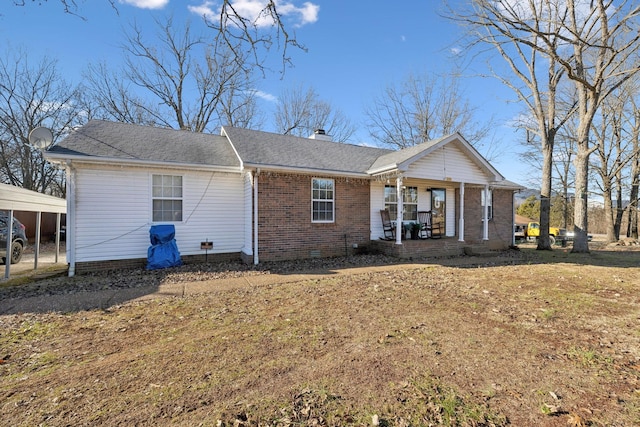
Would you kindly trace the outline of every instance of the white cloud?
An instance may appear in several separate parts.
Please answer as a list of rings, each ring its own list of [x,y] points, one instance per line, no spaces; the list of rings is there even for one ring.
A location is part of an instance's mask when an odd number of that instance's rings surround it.
[[[166,6],[169,2],[169,0],[119,0],[120,3],[131,5],[131,6],[143,9],[161,9]]]
[[[277,11],[282,19],[289,18],[294,20],[293,25],[297,27],[318,21],[319,6],[310,2],[306,2],[300,7],[296,6],[292,3],[285,1],[280,2],[276,2]],[[235,0],[230,3],[239,15],[252,21],[259,27],[268,27],[272,25],[273,21],[270,16],[264,16],[262,12],[267,4],[265,0]],[[197,6],[188,6],[189,11],[200,16],[205,16],[210,19],[217,17],[221,11],[218,2],[208,0]]]
[[[259,90],[255,90],[254,93],[257,97],[269,102],[277,102],[277,97],[273,95]]]
[[[205,16],[209,18],[214,16],[214,11],[212,7],[214,3],[210,1],[204,1],[201,5],[197,6],[187,6],[188,10],[193,13],[199,16]]]
[[[318,15],[320,7],[310,2],[305,2],[302,7],[297,7],[291,3],[284,2],[277,4],[278,11],[284,16],[299,16],[300,20],[296,25],[301,26],[307,24],[316,22],[318,19]]]

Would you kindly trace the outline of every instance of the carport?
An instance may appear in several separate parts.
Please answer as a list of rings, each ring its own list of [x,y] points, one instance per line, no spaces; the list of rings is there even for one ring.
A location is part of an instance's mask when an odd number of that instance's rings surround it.
[[[38,266],[38,260],[40,245],[40,238],[41,214],[44,212],[57,214],[56,225],[56,235],[55,244],[56,248],[55,259],[56,263],[59,258],[61,215],[66,213],[66,200],[56,197],[47,195],[7,184],[0,184],[0,210],[6,211],[9,219],[7,234],[7,261],[5,264],[5,279],[10,278],[10,269],[11,265],[8,259],[10,253],[14,211],[27,211],[36,212],[37,216],[36,223],[35,244],[34,271]]]

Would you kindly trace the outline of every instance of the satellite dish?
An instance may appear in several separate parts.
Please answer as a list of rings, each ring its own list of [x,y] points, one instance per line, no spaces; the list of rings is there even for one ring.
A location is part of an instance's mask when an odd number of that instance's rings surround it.
[[[29,143],[36,148],[40,149],[44,149],[52,143],[53,139],[53,135],[50,129],[43,127],[37,127],[32,130],[29,134]]]

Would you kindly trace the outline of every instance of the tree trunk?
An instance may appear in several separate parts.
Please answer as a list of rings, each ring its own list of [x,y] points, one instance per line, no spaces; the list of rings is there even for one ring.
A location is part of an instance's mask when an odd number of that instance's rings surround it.
[[[630,197],[630,203],[629,207],[628,218],[627,236],[638,240],[638,210],[639,186],[638,182],[640,177],[637,173],[633,178],[633,183],[631,188]]]
[[[621,182],[622,184],[622,175],[620,171],[617,173],[616,182],[618,183],[616,189],[616,198],[614,222],[614,235],[615,241],[618,241],[620,237],[621,226],[624,212],[624,209],[622,199],[623,196]]]
[[[617,241],[615,234],[615,223],[613,215],[613,204],[612,197],[611,184],[610,180],[603,180],[603,185],[604,189],[603,196],[604,200],[604,205],[606,236],[606,243]]]
[[[588,166],[589,150],[586,141],[578,140],[578,152],[575,161],[575,192],[574,223],[574,239],[572,253],[590,253],[587,236],[588,222]]]
[[[634,158],[632,162],[631,177],[631,182],[630,201],[628,217],[627,236],[638,240],[638,205],[640,181],[640,145],[638,132],[634,132],[633,138]]]
[[[546,137],[547,142],[542,144],[543,157],[540,202],[540,235],[537,244],[537,250],[550,250],[552,249],[549,237],[550,203],[550,198],[552,182],[551,178],[552,174],[553,150],[553,146]]]

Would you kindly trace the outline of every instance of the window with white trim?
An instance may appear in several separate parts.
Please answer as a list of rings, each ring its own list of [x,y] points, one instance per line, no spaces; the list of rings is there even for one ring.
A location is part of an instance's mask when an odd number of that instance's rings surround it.
[[[152,175],[152,222],[181,222],[183,215],[183,180],[182,176],[172,175]]]
[[[335,203],[334,199],[335,195],[334,192],[335,184],[333,179],[313,178],[312,181],[312,222],[325,223],[329,223],[334,222],[334,211]]]
[[[481,192],[481,205],[483,210],[482,213],[484,219],[484,208],[486,204],[488,208],[487,218],[490,220],[493,218],[492,201],[492,191],[490,188],[487,192],[483,189]]]
[[[418,199],[418,187],[403,187],[403,221],[417,221]],[[389,210],[391,220],[395,221],[397,218],[397,203],[396,188],[395,186],[387,185],[384,190],[385,202],[385,209]]]

